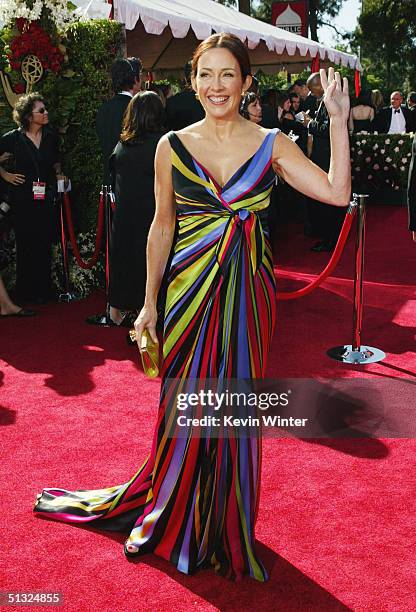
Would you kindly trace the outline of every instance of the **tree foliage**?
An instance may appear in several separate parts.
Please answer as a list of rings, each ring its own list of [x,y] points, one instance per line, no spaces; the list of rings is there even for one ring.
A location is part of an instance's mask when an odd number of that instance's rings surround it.
[[[385,89],[384,93],[390,93],[393,89],[416,90],[416,0],[365,0],[362,13],[358,20],[359,24],[352,37],[352,45],[357,51],[360,47],[363,66],[369,71],[379,75],[384,83]]]
[[[323,25],[333,26],[331,19],[338,15],[344,0],[309,0],[309,13],[310,35],[312,39],[318,41],[318,29]],[[250,14],[254,17],[271,24],[272,8],[273,0],[252,0]],[[239,2],[232,0],[216,0],[220,3],[227,6],[232,6],[236,7],[240,5],[241,0]]]

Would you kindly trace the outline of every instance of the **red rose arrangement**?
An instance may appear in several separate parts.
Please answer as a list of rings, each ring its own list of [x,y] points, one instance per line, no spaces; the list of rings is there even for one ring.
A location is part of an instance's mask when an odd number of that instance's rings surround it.
[[[19,83],[15,84],[17,85],[14,85],[13,89],[16,94],[21,94],[25,93],[25,88],[23,84]]]
[[[51,70],[56,73],[59,71],[64,60],[64,55],[58,47],[53,45],[51,38],[37,22],[28,22],[24,19],[20,18],[15,21],[20,34],[13,39],[10,44],[10,52],[7,56],[12,70],[19,70],[21,67],[21,63],[25,56],[32,54],[38,57],[42,65],[44,70]]]

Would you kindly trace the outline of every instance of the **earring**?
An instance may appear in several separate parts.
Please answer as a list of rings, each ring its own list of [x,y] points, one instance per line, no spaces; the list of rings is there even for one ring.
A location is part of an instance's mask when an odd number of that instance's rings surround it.
[[[195,93],[195,97],[197,101],[198,100],[200,99],[198,93]]]
[[[242,94],[243,98],[246,94],[246,93],[243,89]]]

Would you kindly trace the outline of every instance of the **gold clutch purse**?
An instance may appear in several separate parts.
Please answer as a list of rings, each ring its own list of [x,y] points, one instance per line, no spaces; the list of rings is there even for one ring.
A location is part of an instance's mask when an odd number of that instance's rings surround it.
[[[149,377],[153,378],[158,376],[159,372],[159,343],[154,343],[146,328],[141,335],[140,349],[139,347],[144,372]],[[137,342],[137,338],[135,330],[130,330],[129,335],[132,342]]]

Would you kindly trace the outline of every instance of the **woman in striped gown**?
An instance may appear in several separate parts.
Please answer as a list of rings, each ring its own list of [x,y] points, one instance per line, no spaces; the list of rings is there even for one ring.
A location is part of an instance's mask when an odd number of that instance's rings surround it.
[[[173,240],[176,220],[179,228],[170,271],[164,324],[162,385],[159,411],[150,457],[127,483],[98,490],[44,489],[36,501],[35,512],[51,518],[130,533],[123,549],[128,557],[152,552],[172,562],[181,571],[189,574],[202,567],[210,567],[228,578],[237,579],[246,574],[262,582],[268,576],[255,551],[255,525],[259,499],[261,443],[256,436],[197,436],[189,426],[184,436],[171,418],[177,392],[195,379],[255,379],[265,375],[275,318],[275,282],[266,222],[269,197],[276,172],[308,196],[339,206],[348,204],[350,188],[347,120],[349,109],[348,84],[330,69],[329,80],[322,70],[327,106],[332,118],[332,162],[328,175],[305,158],[297,145],[276,130],[266,130],[238,115],[241,96],[251,83],[249,58],[245,45],[232,34],[215,34],[199,45],[193,57],[193,86],[205,110],[205,119],[176,133],[171,132],[160,140],[156,156],[156,214],[148,238],[148,273],[145,305],[134,325],[139,338],[145,327],[156,342],[156,299]]]

